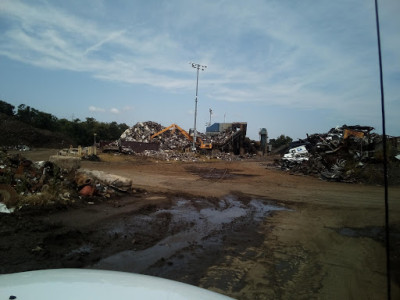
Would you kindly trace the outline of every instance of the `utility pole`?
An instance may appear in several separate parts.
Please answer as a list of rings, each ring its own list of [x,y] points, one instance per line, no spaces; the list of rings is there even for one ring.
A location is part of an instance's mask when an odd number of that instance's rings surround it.
[[[196,89],[195,106],[194,125],[194,133],[193,140],[192,151],[196,151],[196,145],[195,147],[196,137],[196,130],[197,112],[198,93],[198,88],[199,72],[200,68],[203,72],[207,67],[208,66],[198,64],[192,62],[191,64],[193,68],[197,69],[197,74]]]
[[[96,137],[97,133],[92,134],[94,135],[93,151],[93,155],[97,155],[97,154],[96,147],[97,149],[96,144]]]

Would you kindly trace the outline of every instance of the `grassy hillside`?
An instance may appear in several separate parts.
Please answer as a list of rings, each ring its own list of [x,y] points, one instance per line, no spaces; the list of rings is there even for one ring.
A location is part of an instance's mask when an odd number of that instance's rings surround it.
[[[58,148],[67,147],[71,144],[75,144],[72,139],[60,133],[52,132],[48,130],[39,129],[27,124],[17,120],[16,118],[2,113],[0,113],[0,146],[7,146],[26,145],[30,147],[37,147]]]

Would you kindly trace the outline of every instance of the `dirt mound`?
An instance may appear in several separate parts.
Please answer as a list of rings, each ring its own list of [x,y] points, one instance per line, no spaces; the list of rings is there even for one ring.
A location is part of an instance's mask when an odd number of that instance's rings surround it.
[[[48,130],[39,129],[27,124],[17,120],[13,117],[0,113],[0,121],[1,133],[0,146],[13,147],[20,145],[26,145],[30,147],[34,147],[61,148],[75,143],[68,137],[60,133],[52,132]]]

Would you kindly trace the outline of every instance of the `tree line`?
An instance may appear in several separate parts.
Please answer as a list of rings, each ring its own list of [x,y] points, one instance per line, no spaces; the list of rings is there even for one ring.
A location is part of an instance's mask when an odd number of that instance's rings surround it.
[[[93,143],[95,133],[96,135],[96,140],[116,140],[129,126],[124,123],[119,124],[115,122],[108,123],[100,122],[92,118],[88,118],[84,121],[77,118],[70,121],[64,118],[60,119],[51,114],[40,111],[24,104],[21,104],[16,108],[12,105],[0,99],[0,112],[39,129],[43,129],[64,134],[72,139],[79,145],[88,145]]]
[[[280,136],[275,139],[270,139],[269,144],[273,146],[271,147],[274,149],[276,149],[282,146],[288,146],[293,140],[292,138],[283,134],[280,135]]]

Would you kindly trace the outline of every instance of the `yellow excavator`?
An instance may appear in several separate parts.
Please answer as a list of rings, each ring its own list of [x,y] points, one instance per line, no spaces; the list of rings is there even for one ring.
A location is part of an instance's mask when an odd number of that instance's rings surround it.
[[[167,131],[170,130],[173,132],[175,132],[175,130],[179,130],[189,141],[193,142],[193,137],[186,131],[176,124],[171,124],[171,125],[158,132],[154,134],[150,137],[151,140],[155,137],[162,134]],[[200,150],[201,149],[212,149],[212,144],[210,143],[204,143],[202,139],[200,137],[196,137],[196,144],[199,145]]]

